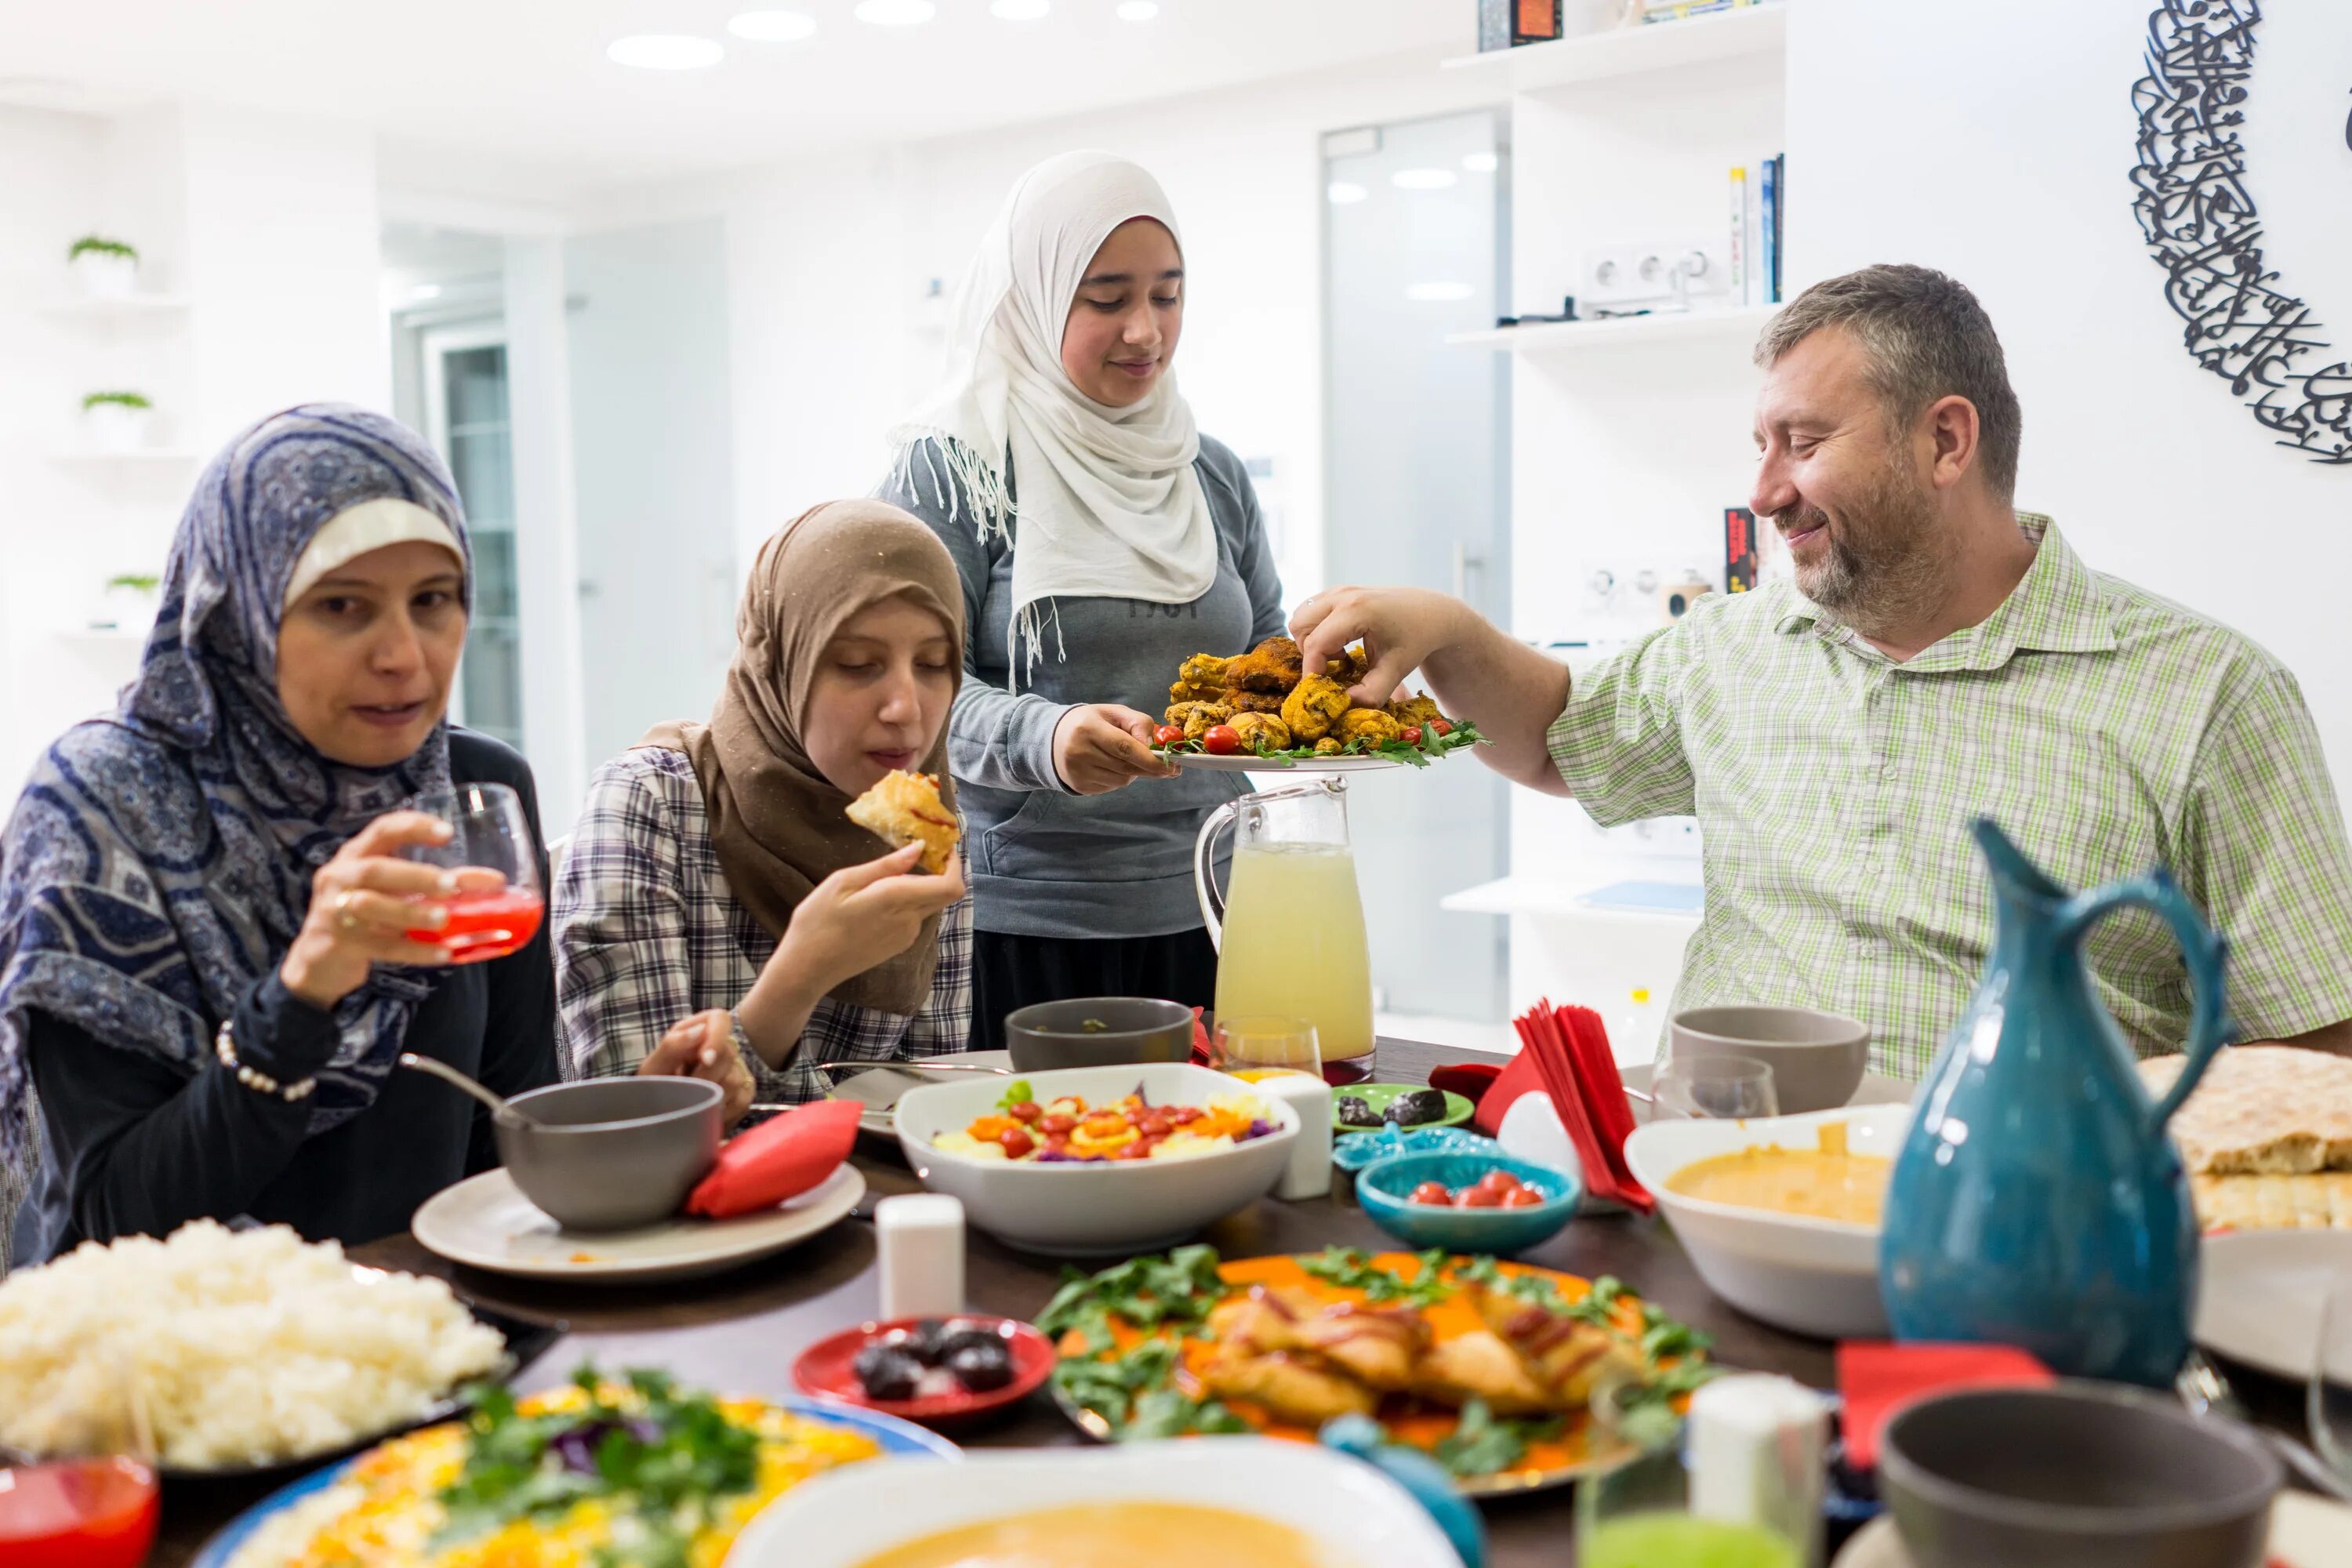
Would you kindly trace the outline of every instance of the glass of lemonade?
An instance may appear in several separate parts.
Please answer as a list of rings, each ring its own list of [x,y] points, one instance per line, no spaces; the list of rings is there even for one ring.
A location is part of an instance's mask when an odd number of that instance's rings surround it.
[[[1250,1081],[1284,1072],[1319,1076],[1322,1066],[1317,1027],[1303,1017],[1275,1016],[1227,1016],[1219,1014],[1212,1044],[1211,1064],[1216,1069]]]
[[[1690,1512],[1690,1486],[1681,1450],[1681,1423],[1655,1409],[1642,1413],[1654,1421],[1618,1415],[1617,1388],[1596,1395],[1593,1411],[1604,1429],[1626,1447],[1626,1457],[1612,1468],[1579,1481],[1576,1500],[1577,1561],[1580,1568],[1803,1568],[1804,1553],[1785,1533],[1762,1524],[1710,1519]]]

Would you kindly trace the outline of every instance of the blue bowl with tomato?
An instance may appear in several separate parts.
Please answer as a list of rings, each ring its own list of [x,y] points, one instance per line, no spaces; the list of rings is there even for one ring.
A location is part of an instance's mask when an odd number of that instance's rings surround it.
[[[1416,1249],[1441,1247],[1455,1253],[1507,1255],[1531,1248],[1560,1231],[1574,1215],[1583,1187],[1578,1175],[1499,1152],[1454,1152],[1398,1155],[1374,1163],[1356,1175],[1355,1193],[1360,1205],[1380,1228]]]

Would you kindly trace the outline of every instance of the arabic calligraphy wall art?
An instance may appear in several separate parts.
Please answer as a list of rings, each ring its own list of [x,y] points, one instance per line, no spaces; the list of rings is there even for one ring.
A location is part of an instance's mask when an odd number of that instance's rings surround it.
[[[2145,75],[2132,89],[2139,123],[2134,208],[2151,255],[2166,269],[2166,300],[2185,323],[2183,344],[2200,366],[2223,379],[2281,444],[2323,464],[2352,465],[2352,356],[2331,345],[2330,333],[2265,258],[2263,225],[2245,184],[2244,121],[2252,76],[2260,0],[2167,0],[2150,15]]]

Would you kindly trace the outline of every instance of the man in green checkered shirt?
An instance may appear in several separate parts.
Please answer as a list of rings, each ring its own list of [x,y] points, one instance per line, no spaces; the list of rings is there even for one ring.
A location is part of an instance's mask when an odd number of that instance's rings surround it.
[[[1795,558],[1796,583],[1701,600],[1682,618],[1571,682],[1562,666],[1490,626],[1459,601],[1415,590],[1340,588],[1309,600],[1294,620],[1309,668],[1361,637],[1376,658],[1358,695],[1381,700],[1418,666],[1444,710],[1477,722],[1490,763],[1522,784],[1577,797],[1601,824],[1695,814],[1705,843],[1705,916],[1687,950],[1676,1007],[1748,1002],[1811,1005],[1859,1017],[1873,1028],[1875,1069],[1919,1079],[1975,986],[1995,928],[1990,883],[1967,827],[1985,814],[2063,885],[2084,889],[2165,865],[2230,942],[2229,1002],[2242,1036],[2352,1051],[2352,859],[2315,731],[2293,676],[2232,630],[2085,566],[2048,518],[2011,510],[2021,419],[1996,335],[1971,293],[1926,268],[1881,266],[1817,284],[1778,315],[1761,339],[1755,512],[1775,522]],[[2103,921],[2085,946],[2102,999],[2144,1055],[2179,1049],[2191,1011],[2184,964],[2162,923],[2136,910]]]

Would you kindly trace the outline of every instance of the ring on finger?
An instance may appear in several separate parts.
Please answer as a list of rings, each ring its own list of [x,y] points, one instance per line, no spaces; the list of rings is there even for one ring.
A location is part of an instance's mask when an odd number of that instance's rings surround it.
[[[356,889],[346,889],[338,895],[331,907],[337,917],[341,930],[351,931],[358,929],[362,922],[351,910],[351,906],[356,895]]]

